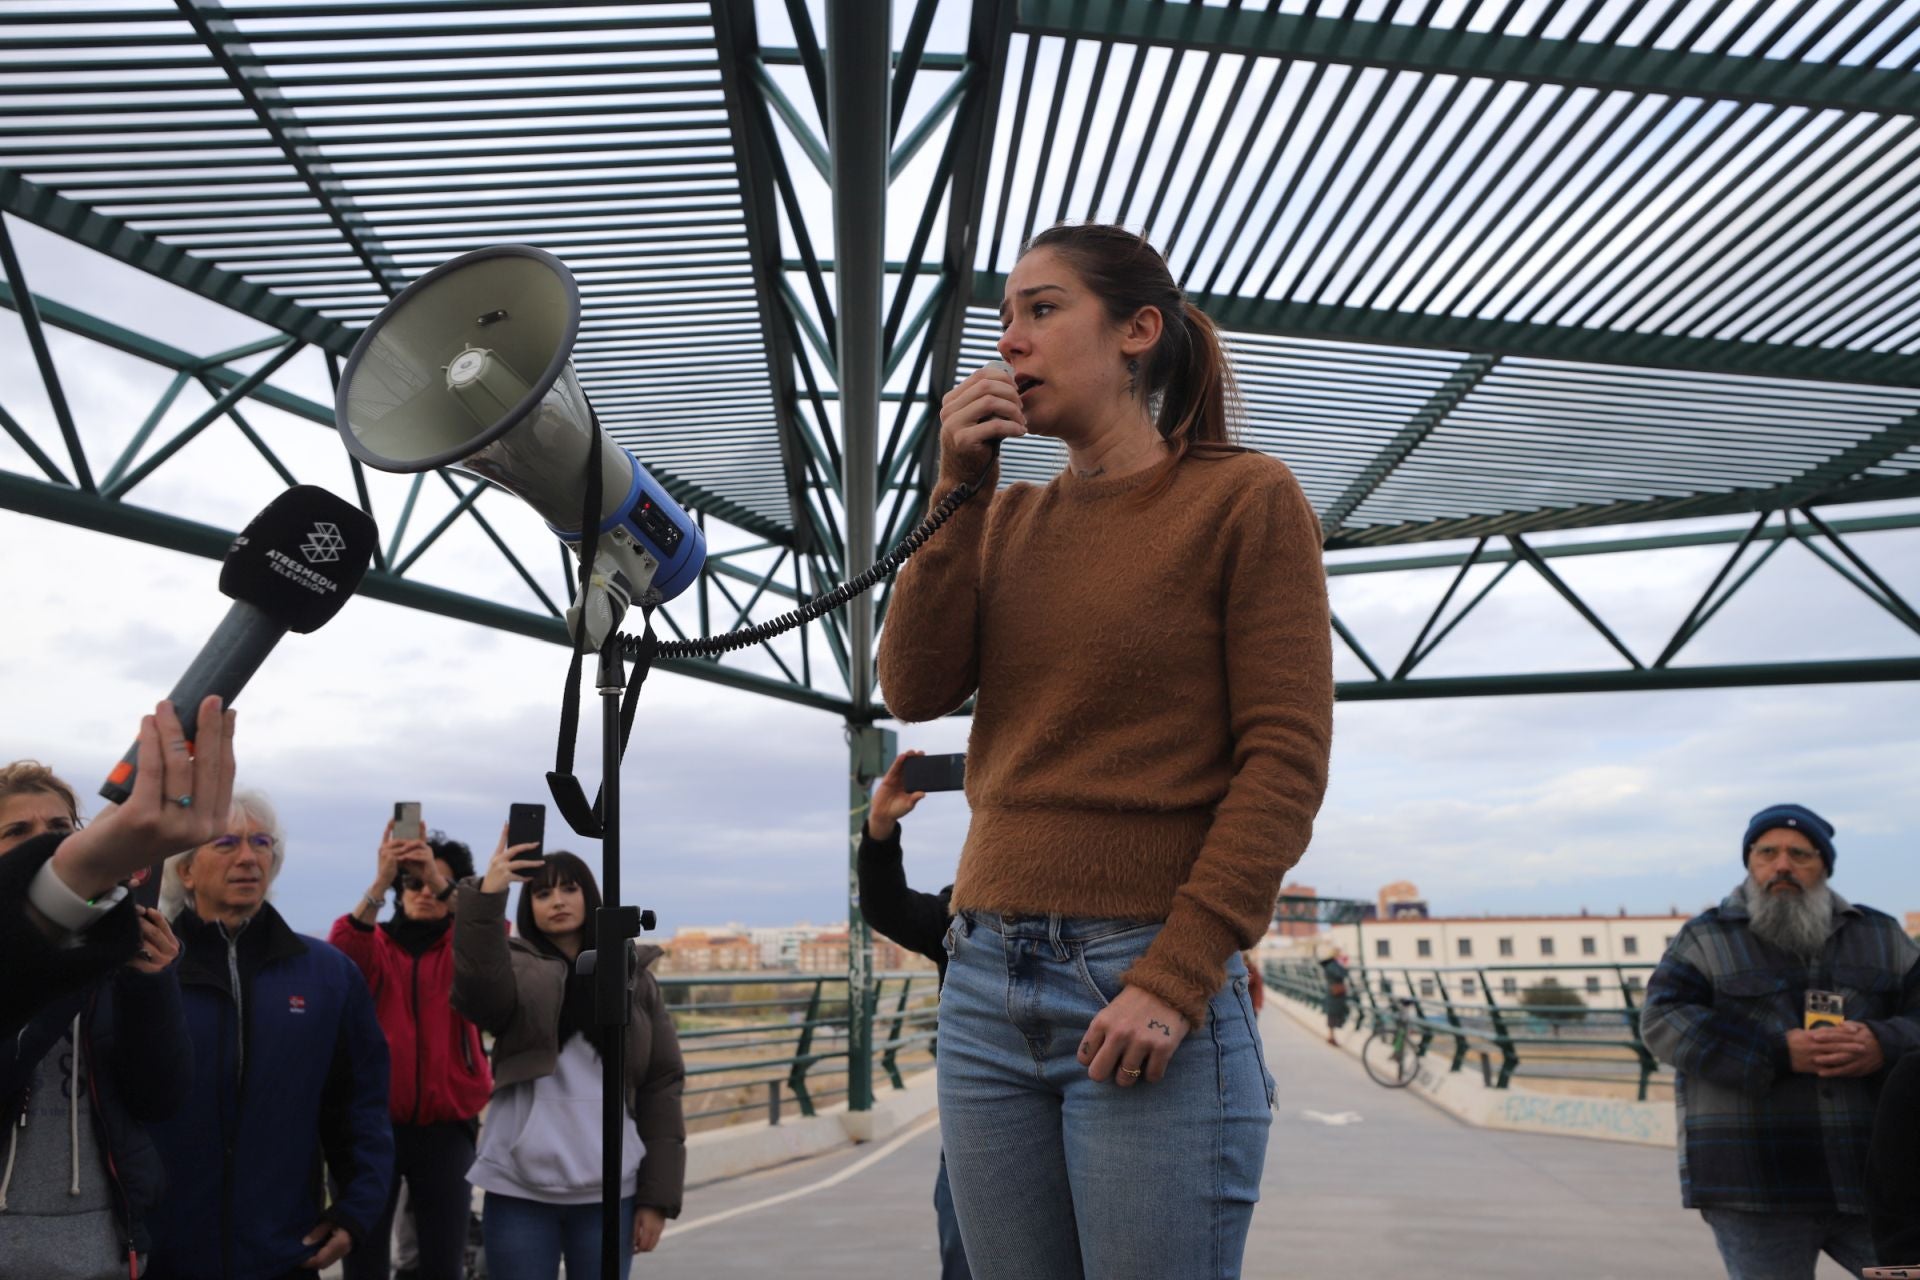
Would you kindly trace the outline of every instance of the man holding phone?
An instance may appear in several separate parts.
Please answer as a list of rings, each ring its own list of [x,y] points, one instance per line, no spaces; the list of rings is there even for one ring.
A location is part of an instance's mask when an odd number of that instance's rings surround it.
[[[376,878],[352,911],[335,922],[329,941],[352,959],[366,977],[392,1058],[389,1110],[395,1145],[395,1172],[385,1210],[363,1244],[344,1259],[345,1280],[388,1280],[391,1231],[400,1184],[406,1182],[417,1236],[419,1280],[461,1280],[472,1194],[466,1176],[473,1159],[479,1116],[492,1092],[492,1078],[477,1027],[451,1008],[453,899],[457,881],[474,873],[471,851],[462,843],[421,827],[418,804],[405,802],[397,806],[376,853]],[[378,911],[391,890],[396,908],[389,920],[377,922]]]
[[[1920,1049],[1920,949],[1887,914],[1845,900],[1829,887],[1836,860],[1833,825],[1801,804],[1778,804],[1754,814],[1741,840],[1743,880],[1718,906],[1689,921],[1675,937],[1648,985],[1642,1018],[1643,1039],[1654,1056],[1676,1068],[1682,1203],[1699,1210],[1713,1232],[1730,1280],[1812,1280],[1822,1251],[1856,1274],[1877,1261],[1868,1222],[1867,1158],[1876,1101],[1889,1067]]]

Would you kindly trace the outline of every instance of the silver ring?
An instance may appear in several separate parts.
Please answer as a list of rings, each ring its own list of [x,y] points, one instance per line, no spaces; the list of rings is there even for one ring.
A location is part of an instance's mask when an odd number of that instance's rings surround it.
[[[173,798],[174,803],[182,808],[190,808],[193,802],[193,798],[191,794],[183,794]]]

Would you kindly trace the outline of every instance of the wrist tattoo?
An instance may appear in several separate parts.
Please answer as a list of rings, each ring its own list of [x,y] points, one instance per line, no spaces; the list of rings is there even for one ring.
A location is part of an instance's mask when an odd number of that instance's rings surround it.
[[[1170,1037],[1171,1033],[1170,1027],[1161,1021],[1150,1019],[1147,1024],[1148,1030],[1158,1029],[1163,1036]]]

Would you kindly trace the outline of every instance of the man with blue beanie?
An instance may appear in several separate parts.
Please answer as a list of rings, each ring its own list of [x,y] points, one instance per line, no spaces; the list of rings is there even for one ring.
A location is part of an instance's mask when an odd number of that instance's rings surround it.
[[[1893,1063],[1920,1048],[1920,947],[1885,913],[1850,903],[1827,887],[1836,862],[1833,825],[1801,804],[1776,804],[1752,816],[1740,843],[1746,875],[1720,905],[1689,921],[1674,939],[1649,984],[1642,1020],[1644,1040],[1655,1056],[1675,1067],[1683,1204],[1699,1209],[1712,1230],[1731,1280],[1812,1280],[1822,1251],[1855,1274],[1874,1263],[1865,1179],[1877,1095]]]

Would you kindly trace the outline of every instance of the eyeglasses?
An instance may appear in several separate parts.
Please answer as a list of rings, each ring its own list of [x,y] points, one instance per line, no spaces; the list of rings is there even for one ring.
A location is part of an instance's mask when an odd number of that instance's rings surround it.
[[[398,878],[397,883],[403,892],[423,891],[429,887],[426,881],[418,877],[410,875],[403,875]]]
[[[242,837],[231,833],[214,838],[209,843],[212,848],[222,853],[232,853],[240,847]],[[277,842],[272,835],[265,833],[255,833],[245,838],[247,843],[257,852],[270,853],[276,846]]]
[[[1788,847],[1769,844],[1756,846],[1751,850],[1752,854],[1769,859],[1778,857],[1784,854],[1795,865],[1810,865],[1821,858],[1817,850],[1795,846]]]

